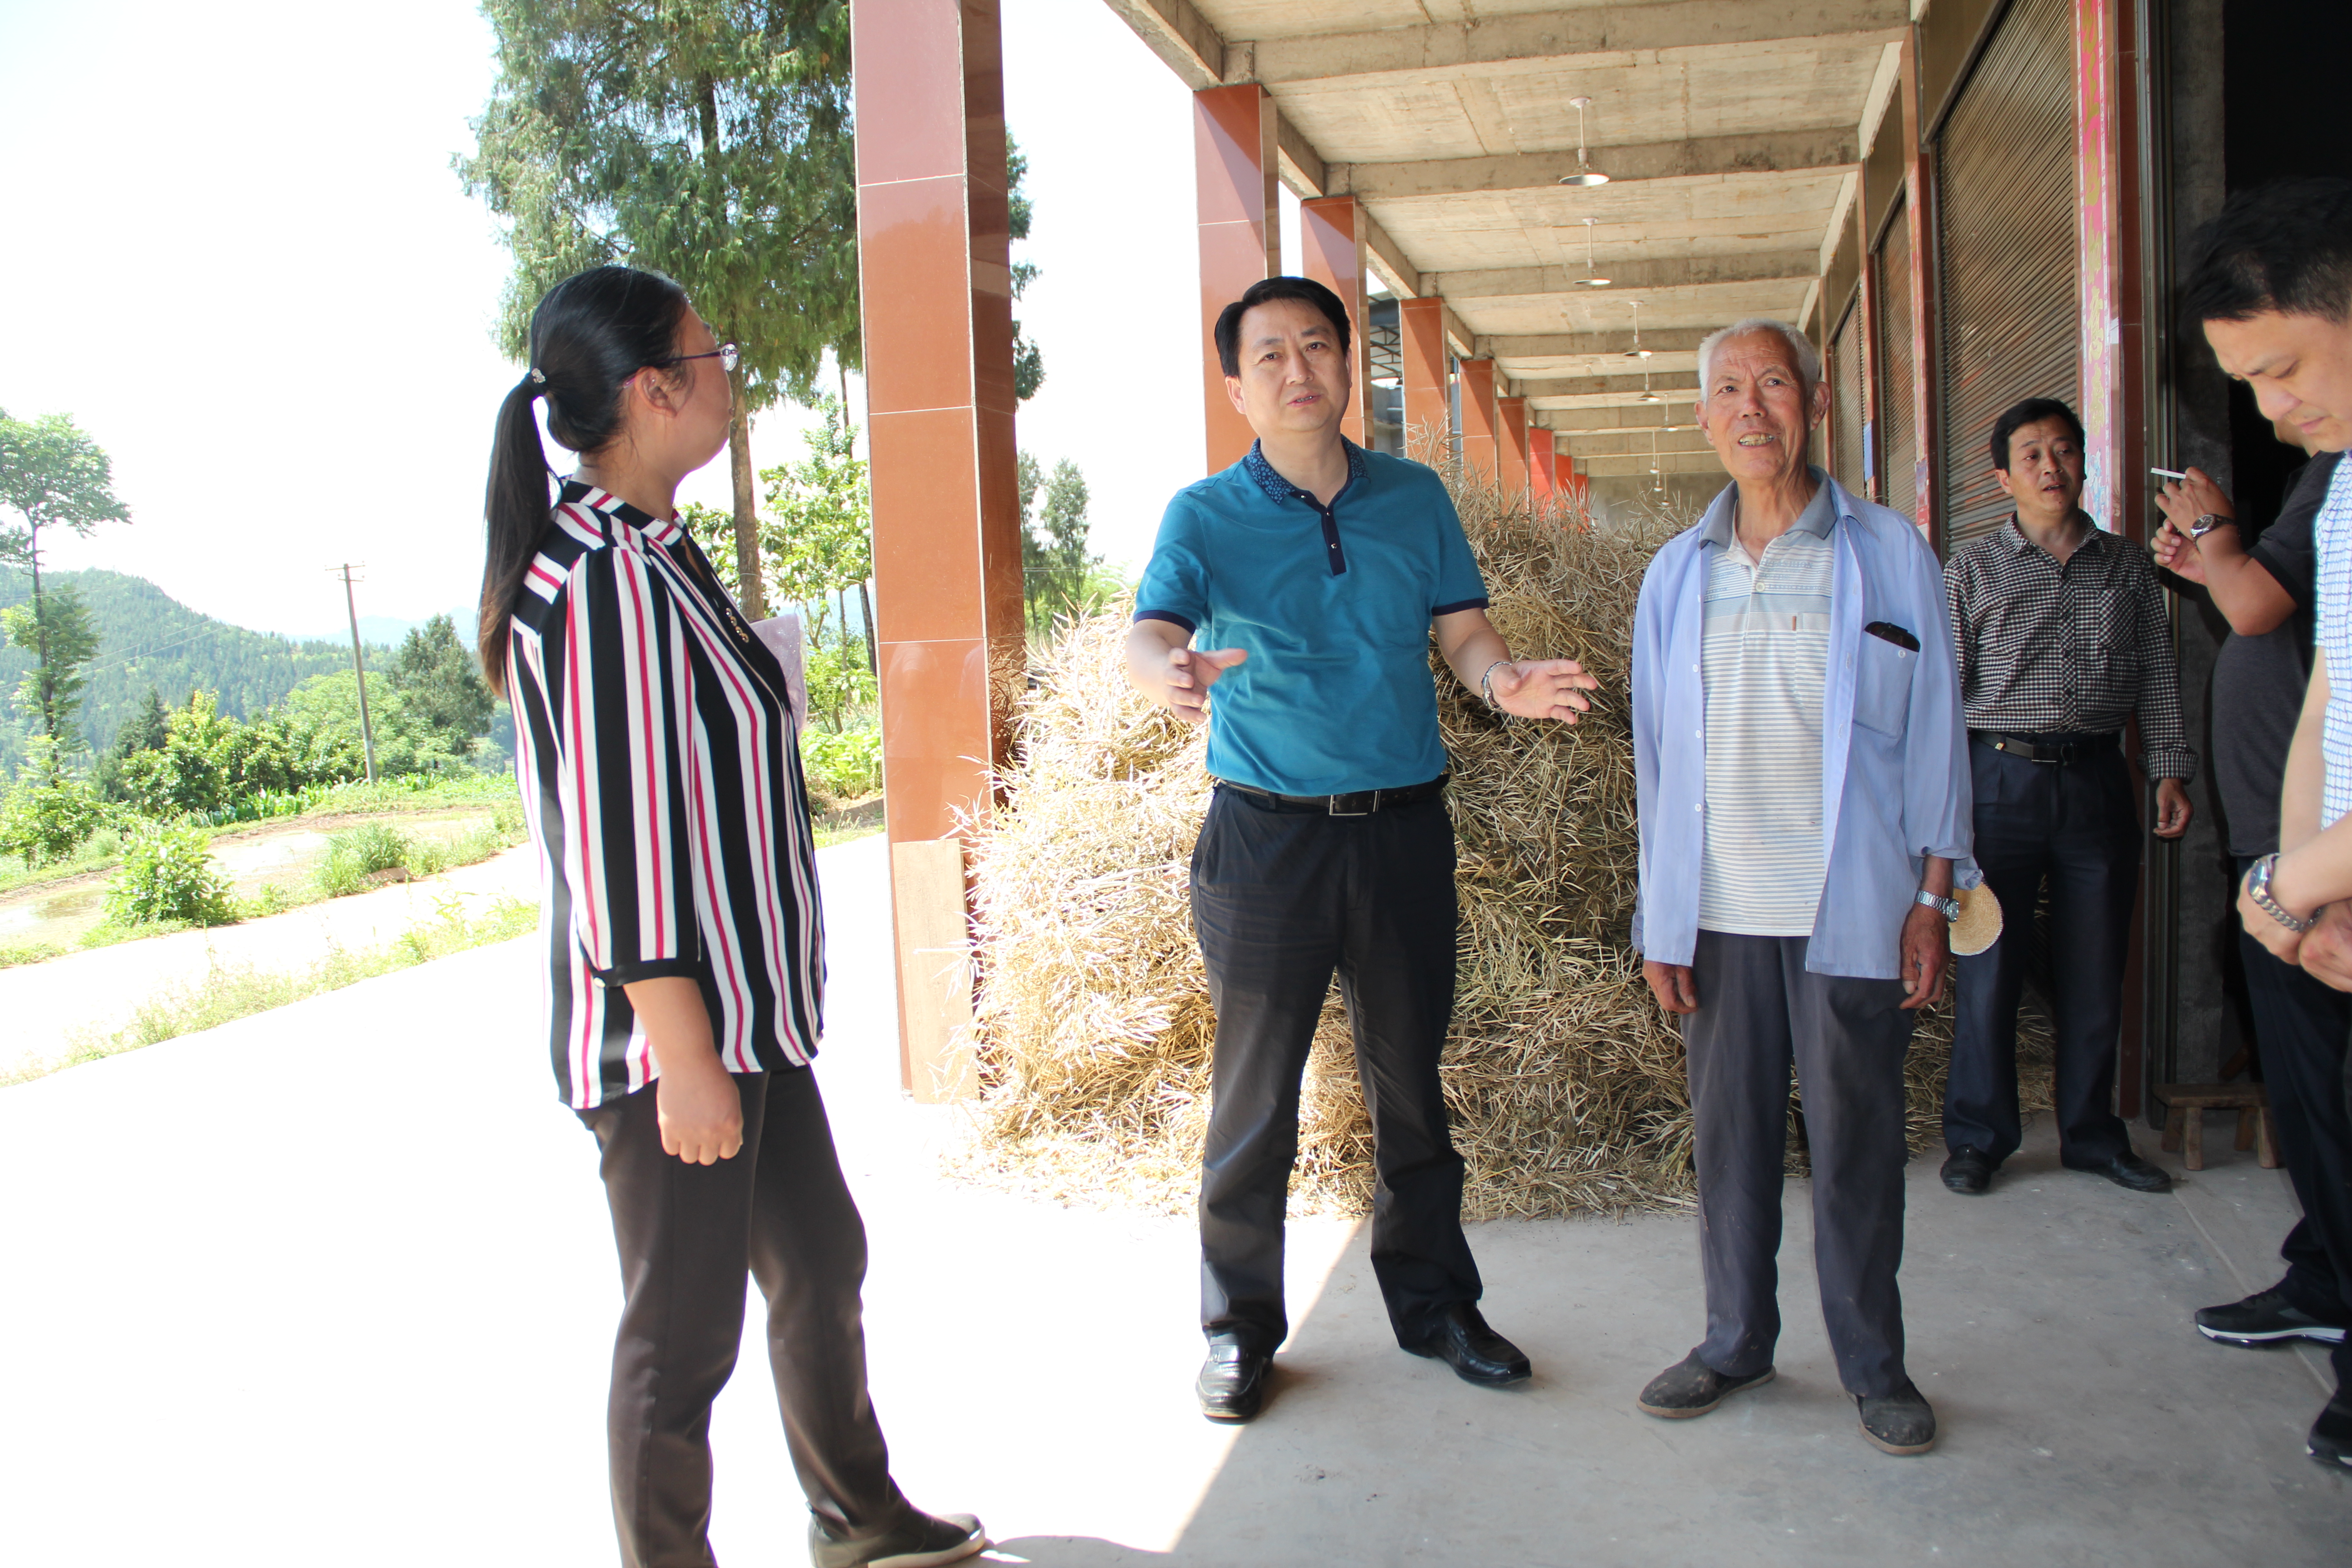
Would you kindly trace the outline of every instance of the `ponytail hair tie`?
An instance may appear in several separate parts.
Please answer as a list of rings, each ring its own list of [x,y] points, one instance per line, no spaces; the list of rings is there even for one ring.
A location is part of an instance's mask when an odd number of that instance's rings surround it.
[[[541,385],[545,384],[547,379],[543,372],[534,365],[529,370],[528,378],[533,385]]]

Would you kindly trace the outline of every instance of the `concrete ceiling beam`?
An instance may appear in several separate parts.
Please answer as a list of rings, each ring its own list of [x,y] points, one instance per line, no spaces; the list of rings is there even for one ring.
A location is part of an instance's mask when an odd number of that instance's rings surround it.
[[[1193,90],[1223,84],[1227,46],[1213,26],[1187,0],[1106,0],[1111,9]]]
[[[1584,285],[1584,267],[1541,266],[1426,273],[1428,289],[1454,300],[1565,294],[1587,297],[1660,289],[1761,282],[1807,283],[1816,277],[1815,255],[1811,250],[1745,255],[1715,255],[1646,260],[1615,259],[1598,268],[1611,281],[1597,287]],[[1580,250],[1574,231],[1563,231],[1563,247]]]
[[[1704,435],[1686,426],[1676,431],[1593,433],[1570,433],[1555,429],[1556,451],[1564,446],[1577,458],[1605,457],[1649,457],[1654,439],[1659,455],[1713,455]]]
[[[1567,377],[1533,371],[1512,378],[1513,395],[1544,399],[1552,406],[1598,406],[1634,402],[1644,390],[1685,399],[1696,394],[1696,374],[1685,375],[1653,372],[1646,379],[1639,373]]]
[[[1825,173],[1858,169],[1861,156],[1855,127],[1848,124],[1642,144],[1593,147],[1587,153],[1591,165],[1609,174],[1612,187],[1619,183],[1676,178]],[[1559,178],[1576,168],[1572,150],[1388,163],[1328,163],[1325,174],[1332,194],[1354,194],[1370,200],[1395,200],[1454,195],[1557,188]]]
[[[1481,335],[1475,339],[1475,353],[1477,356],[1531,358],[1578,357],[1628,353],[1636,347],[1636,334],[1633,330],[1495,336]],[[1640,332],[1638,346],[1656,353],[1675,353],[1691,355],[1714,328],[1661,328]],[[1627,361],[1633,374],[1638,375],[1642,367],[1640,362]]]
[[[1268,86],[1393,73],[1434,71],[1543,59],[1563,71],[1576,70],[1580,56],[1588,66],[1617,65],[1644,52],[1701,48],[1727,51],[1760,44],[1801,41],[1816,47],[1879,45],[1902,39],[1911,20],[1909,0],[1664,0],[1639,5],[1607,5],[1357,32],[1228,42],[1221,62],[1229,80],[1255,80]],[[1110,0],[1124,16],[1130,11],[1187,5],[1184,0]]]
[[[1646,405],[1620,403],[1612,405],[1542,408],[1549,427],[1561,433],[1591,434],[1663,430],[1669,422],[1685,431],[1693,428],[1693,404],[1686,398],[1678,397],[1671,404]]]
[[[1645,479],[1652,479],[1652,458],[1645,452],[1631,456],[1600,456],[1576,458],[1579,468],[1591,478],[1637,477]],[[1729,483],[1728,478],[1712,452],[1702,454],[1661,453],[1655,460],[1656,468],[1665,474],[1711,476],[1719,484]]]

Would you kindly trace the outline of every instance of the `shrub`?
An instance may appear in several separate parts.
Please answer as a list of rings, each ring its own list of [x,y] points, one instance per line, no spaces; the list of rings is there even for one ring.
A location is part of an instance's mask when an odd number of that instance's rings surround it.
[[[415,848],[407,837],[388,826],[381,823],[365,825],[330,837],[328,854],[316,873],[318,884],[329,896],[341,896],[368,889],[372,875],[406,866]]]
[[[121,870],[106,890],[105,905],[109,920],[125,925],[175,921],[202,925],[224,924],[235,919],[226,880],[210,857],[207,836],[197,829],[165,827],[135,838],[125,849]]]
[[[835,801],[854,799],[881,789],[882,734],[877,727],[835,733],[813,731],[800,737],[805,776],[811,792]]]
[[[114,814],[90,785],[70,778],[42,784],[28,778],[12,788],[0,805],[0,853],[17,855],[28,869],[39,863],[63,860],[111,821]]]

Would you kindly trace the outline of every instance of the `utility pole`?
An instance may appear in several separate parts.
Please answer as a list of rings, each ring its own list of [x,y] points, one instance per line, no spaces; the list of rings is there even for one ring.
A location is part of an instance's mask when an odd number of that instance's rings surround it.
[[[375,756],[366,694],[364,668],[352,587],[354,570],[363,570],[363,563],[343,563],[327,570],[341,574],[346,591],[347,611],[349,616],[355,677],[357,681],[359,714],[362,731],[366,780],[371,785],[376,782]]]

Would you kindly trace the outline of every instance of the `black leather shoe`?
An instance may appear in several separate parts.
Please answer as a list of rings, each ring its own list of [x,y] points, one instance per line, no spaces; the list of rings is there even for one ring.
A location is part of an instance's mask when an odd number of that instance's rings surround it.
[[[1776,1370],[1769,1366],[1746,1377],[1732,1377],[1717,1373],[1703,1362],[1695,1349],[1681,1362],[1653,1378],[1637,1398],[1637,1407],[1645,1414],[1665,1419],[1689,1419],[1711,1412],[1729,1394],[1759,1386],[1773,1380]]]
[[[906,1518],[884,1535],[854,1542],[837,1541],[813,1519],[809,1527],[809,1556],[814,1568],[938,1568],[975,1556],[990,1544],[980,1521],[969,1515],[929,1516],[909,1507]]]
[[[2168,1190],[2172,1179],[2160,1169],[2132,1152],[2126,1152],[2103,1162],[2081,1164],[2068,1163],[2066,1168],[2101,1176],[2132,1191],[2146,1193],[2157,1193]]]
[[[2352,1468],[2352,1401],[2339,1394],[2324,1409],[2307,1436],[2307,1452],[2315,1460],[2333,1468]]]
[[[1906,1378],[1895,1393],[1884,1397],[1856,1396],[1861,1431],[1867,1440],[1885,1453],[1904,1457],[1924,1453],[1933,1447],[1937,1429],[1932,1409],[1915,1385]]]
[[[1256,1417],[1262,1407],[1272,1361],[1271,1355],[1254,1352],[1238,1344],[1226,1342],[1213,1342],[1196,1381],[1196,1393],[1203,1416],[1213,1422],[1240,1424]]]
[[[1503,1386],[1525,1381],[1532,1374],[1528,1359],[1512,1343],[1490,1329],[1475,1303],[1457,1301],[1445,1308],[1435,1327],[1419,1342],[1402,1346],[1412,1353],[1446,1362],[1464,1381],[1486,1386]]]
[[[1948,1190],[1965,1195],[1980,1195],[1988,1190],[1994,1165],[1989,1154],[1983,1150],[1964,1146],[1953,1151],[1941,1167],[1940,1178]]]

